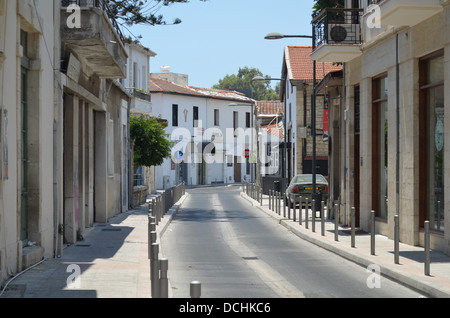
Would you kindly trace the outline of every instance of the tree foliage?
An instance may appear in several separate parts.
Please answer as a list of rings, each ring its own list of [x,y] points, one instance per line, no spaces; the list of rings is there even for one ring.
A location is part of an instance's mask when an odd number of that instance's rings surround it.
[[[239,68],[238,74],[227,75],[222,79],[220,79],[218,83],[212,87],[218,89],[235,90],[241,92],[252,92],[251,97],[256,100],[278,100],[280,97],[277,88],[273,89],[270,85],[271,85],[271,80],[263,81],[252,81],[257,76],[263,76],[262,72],[261,72],[256,68],[242,67],[244,68]],[[280,88],[279,87],[279,82],[276,87]],[[264,76],[265,78],[269,78],[268,76]]]
[[[162,124],[161,121],[153,117],[149,118],[144,116],[130,116],[130,134],[131,138],[134,143],[134,163],[136,167],[141,166],[158,166],[162,164],[165,159],[170,157],[172,144],[169,140],[164,129],[167,125]]]
[[[345,6],[345,0],[314,0],[315,2],[313,7],[313,11],[312,15],[313,19],[317,17],[321,11],[327,8],[344,8]]]
[[[178,3],[188,3],[190,0],[108,0],[108,3],[113,15],[118,20],[129,26],[136,24],[163,25],[168,24],[164,19],[163,15],[158,12],[162,9],[161,8],[170,6],[170,5]],[[182,23],[180,19],[176,18],[171,24],[177,24]],[[201,1],[209,1],[207,0],[198,0]]]

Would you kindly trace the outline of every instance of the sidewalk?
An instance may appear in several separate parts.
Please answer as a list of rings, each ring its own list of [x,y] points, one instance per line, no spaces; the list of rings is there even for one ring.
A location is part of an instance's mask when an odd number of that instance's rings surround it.
[[[0,298],[151,298],[150,269],[150,262],[148,258],[148,204],[144,204],[138,208],[115,216],[106,224],[97,224],[83,233],[87,235],[83,240],[65,248],[61,258],[45,260],[17,275],[5,283],[0,290]],[[160,239],[175,214],[186,197],[186,194],[164,217],[157,226],[158,239]],[[76,265],[80,270],[80,288],[70,288],[68,284],[76,271],[69,266]]]
[[[315,221],[315,232],[312,231],[312,211],[309,210],[307,230],[304,214],[302,218],[302,225],[299,224],[299,210],[296,208],[296,222],[293,221],[293,209],[290,210],[290,218],[288,218],[288,206],[284,215],[282,203],[279,215],[269,209],[269,197],[264,194],[262,204],[241,192],[241,196],[254,206],[272,217],[294,234],[312,243],[337,254],[364,267],[374,264],[379,266],[381,275],[387,277],[419,291],[430,297],[450,297],[450,256],[434,251],[430,252],[431,263],[430,268],[430,276],[424,275],[424,248],[399,243],[399,264],[394,263],[394,241],[382,235],[375,235],[375,255],[371,255],[370,234],[358,232],[355,236],[355,247],[351,247],[351,240],[350,229],[339,226],[338,234],[338,241],[335,241],[335,227],[334,220],[324,220],[324,237],[322,234],[320,217],[318,212]]]

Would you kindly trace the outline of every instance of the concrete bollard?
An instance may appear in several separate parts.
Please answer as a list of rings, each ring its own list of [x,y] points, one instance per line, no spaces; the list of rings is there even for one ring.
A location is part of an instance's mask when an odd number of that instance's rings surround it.
[[[272,210],[271,205],[271,195],[272,191],[270,188],[268,191],[269,195],[268,199],[269,203],[269,210]]]
[[[201,298],[201,283],[198,281],[192,281],[190,285],[190,294],[191,298]]]

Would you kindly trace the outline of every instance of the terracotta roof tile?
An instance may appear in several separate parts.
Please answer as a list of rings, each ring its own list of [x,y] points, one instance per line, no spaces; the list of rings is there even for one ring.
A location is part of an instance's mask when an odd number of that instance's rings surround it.
[[[259,115],[271,115],[284,114],[284,103],[279,101],[257,101],[257,110]]]
[[[243,94],[235,91],[231,91],[218,89],[207,88],[203,88],[192,86],[179,85],[165,80],[157,79],[149,79],[149,88],[151,93],[168,93],[200,97],[204,97],[234,101],[248,103],[254,102],[254,100],[247,97]]]
[[[312,52],[312,46],[289,46],[285,48],[285,68],[287,65],[289,77],[292,81],[293,80],[312,82],[313,80],[313,60],[311,60],[310,56]],[[342,70],[342,65],[333,65],[333,63],[328,62],[324,63],[318,62],[316,65],[316,80],[320,81],[330,72]]]

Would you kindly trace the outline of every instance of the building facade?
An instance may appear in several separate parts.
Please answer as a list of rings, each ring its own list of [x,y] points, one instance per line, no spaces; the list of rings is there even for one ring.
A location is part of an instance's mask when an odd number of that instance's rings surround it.
[[[132,96],[131,105],[129,111],[129,115],[134,116],[151,116],[152,110],[152,101],[149,89],[150,63],[150,58],[156,56],[156,53],[138,43],[127,41],[125,46],[128,54],[128,58],[126,66],[126,78],[120,80],[121,84]],[[129,205],[134,207],[146,202],[147,195],[155,192],[154,177],[154,167],[134,167],[131,155],[130,160],[127,165],[131,178],[129,186],[129,196],[130,200]]]
[[[63,90],[63,106],[59,114],[60,130],[57,135],[64,137],[59,141],[63,155],[60,159],[59,165],[64,185],[59,196],[62,214],[59,221],[63,228],[63,242],[73,243],[80,239],[81,233],[95,222],[105,223],[113,216],[127,209],[128,185],[128,170],[125,163],[129,160],[129,141],[127,119],[131,96],[117,80],[126,77],[127,53],[123,36],[105,2],[77,2],[80,24],[74,27],[70,24],[73,12],[68,6],[73,2],[62,0],[61,15],[61,83]]]
[[[185,82],[178,84],[154,77],[152,73],[150,81],[150,91],[152,95],[152,115],[168,121],[167,133],[170,139],[175,142],[173,157],[164,161],[162,166],[155,168],[155,183],[156,189],[166,189],[183,182],[189,185],[225,184],[255,180],[256,147],[252,147],[252,140],[256,140],[256,133],[251,134],[254,123],[254,101],[237,92],[188,86]],[[251,152],[248,159],[244,154],[247,149]]]
[[[52,257],[56,254],[57,227],[54,221],[57,216],[54,207],[55,191],[55,170],[52,165],[55,161],[54,136],[55,123],[54,110],[59,104],[58,82],[54,75],[54,69],[59,64],[59,51],[53,47],[58,47],[59,33],[59,1],[11,1],[1,0],[0,6],[0,150],[0,282],[45,257]]]
[[[314,86],[314,75],[313,77],[314,64],[310,57],[312,50],[312,46],[289,46],[285,48],[282,72],[281,99],[285,102],[286,112],[285,118],[286,124],[287,155],[286,166],[286,175],[289,182],[294,175],[299,174],[312,174],[312,168],[313,140],[312,129],[312,100],[314,87],[332,71],[340,70],[342,67],[329,62],[321,63],[316,63],[316,82]],[[317,94],[316,105],[316,172],[328,178],[328,143],[324,132],[328,123],[328,105],[323,95]]]
[[[341,214],[348,217],[351,207],[358,206],[360,226],[367,231],[369,227],[369,212],[374,209],[376,215],[376,231],[393,238],[395,214],[399,217],[400,241],[412,245],[423,245],[424,221],[430,222],[432,248],[450,254],[450,186],[447,181],[450,174],[449,134],[450,130],[449,117],[445,115],[450,109],[449,76],[450,10],[449,1],[400,1],[386,0],[368,2],[347,1],[345,10],[325,10],[313,23],[316,36],[316,46],[311,57],[317,61],[344,62],[344,84],[345,140],[344,147],[346,172],[344,176],[347,187],[345,205],[341,205]]]

